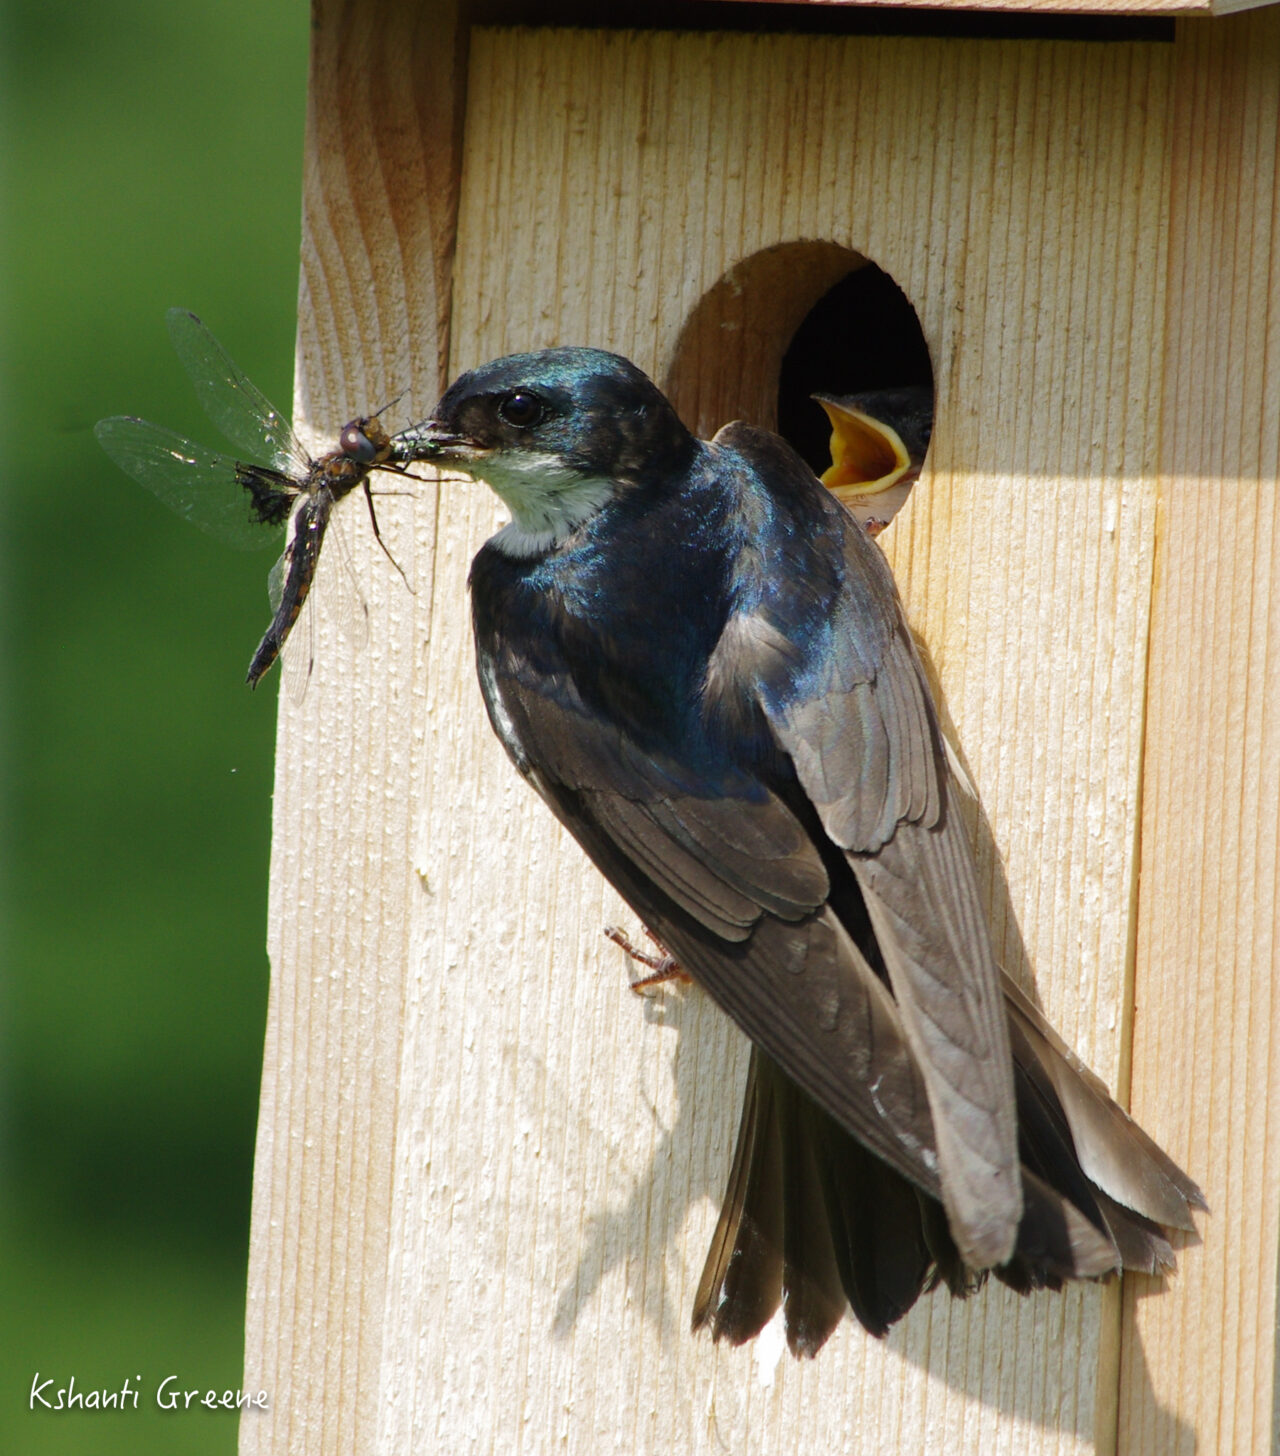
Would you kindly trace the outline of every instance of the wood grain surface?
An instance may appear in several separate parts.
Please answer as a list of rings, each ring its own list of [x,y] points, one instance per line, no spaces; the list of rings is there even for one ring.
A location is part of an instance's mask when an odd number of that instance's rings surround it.
[[[1273,1452],[1280,1441],[1280,1394],[1277,1390],[1277,1251],[1280,1237],[1280,590],[1280,15],[1260,13],[1227,26],[1189,26],[1178,56],[1164,403],[1160,424],[1163,488],[1150,656],[1136,969],[1133,1112],[1197,1172],[1214,1214],[1203,1224],[1204,1244],[1183,1256],[1179,1275],[1168,1281],[1126,1280],[1120,1448],[1135,1453]]]
[[[314,587],[315,667],[301,703],[281,692],[268,935],[272,971],[255,1171],[246,1336],[246,1376],[270,1392],[271,1408],[241,1422],[241,1451],[310,1453],[372,1450],[383,1364],[394,1354],[384,1316],[403,1013],[413,955],[410,933],[418,888],[408,850],[415,821],[413,785],[422,781],[421,664],[430,633],[432,521],[424,500],[380,493],[399,488],[393,476],[380,478],[379,518],[384,537],[417,592],[411,595],[372,538],[362,506],[341,520],[350,563],[328,544]],[[330,449],[343,422],[402,396],[384,417],[393,429],[418,417],[439,392],[443,376],[457,192],[463,78],[455,6],[434,0],[429,15],[413,0],[356,5],[320,0],[315,5],[306,149],[295,420],[310,445]],[[354,640],[332,613],[332,576],[343,569],[355,576],[370,611],[364,640]]]

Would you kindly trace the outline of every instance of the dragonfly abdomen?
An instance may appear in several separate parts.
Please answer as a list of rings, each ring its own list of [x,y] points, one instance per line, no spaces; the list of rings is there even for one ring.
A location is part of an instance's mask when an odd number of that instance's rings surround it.
[[[293,535],[286,549],[286,572],[279,603],[272,620],[251,661],[246,680],[252,688],[275,661],[308,596],[318,562],[324,535],[335,500],[328,489],[322,488],[312,495],[305,497],[296,512]]]

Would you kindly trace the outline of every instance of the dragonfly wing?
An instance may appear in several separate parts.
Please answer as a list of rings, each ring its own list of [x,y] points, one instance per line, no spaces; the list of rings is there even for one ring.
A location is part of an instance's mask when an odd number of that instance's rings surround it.
[[[267,526],[255,516],[251,496],[238,482],[236,462],[207,450],[177,434],[143,420],[130,417],[110,417],[97,423],[94,434],[102,447],[118,466],[157,496],[176,513],[232,547],[256,550],[278,539],[274,527]],[[281,477],[281,496],[289,494]]]
[[[368,637],[368,606],[361,590],[344,529],[339,516],[336,512],[328,524],[327,538],[331,548],[328,554],[333,560],[335,568],[326,574],[327,590],[332,593],[333,609],[343,636],[356,648],[364,647]]]
[[[281,554],[276,560],[271,569],[268,579],[269,602],[273,615],[278,613],[282,599],[288,561],[288,552]]]
[[[304,701],[313,672],[315,656],[315,611],[309,599],[304,604],[281,652],[281,665],[282,679],[287,697],[296,706]]]
[[[307,594],[290,625],[285,625],[281,607],[286,586],[290,556],[286,552],[277,561],[268,580],[273,620],[250,669],[249,680],[254,685],[275,659],[279,658],[281,675],[287,698],[296,706],[304,701],[313,672],[315,657],[315,612],[311,595]]]
[[[268,462],[285,473],[302,477],[308,473],[312,462],[287,421],[241,371],[197,316],[181,308],[172,308],[167,315],[170,336],[175,349],[194,386],[202,407],[226,438],[249,459]]]

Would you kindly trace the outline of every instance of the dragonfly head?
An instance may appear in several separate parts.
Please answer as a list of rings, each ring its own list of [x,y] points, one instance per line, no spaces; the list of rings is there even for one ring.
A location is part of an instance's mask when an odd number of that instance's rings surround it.
[[[350,421],[342,430],[339,436],[339,446],[341,453],[350,459],[365,465],[379,464],[388,459],[391,453],[391,439],[376,416]]]

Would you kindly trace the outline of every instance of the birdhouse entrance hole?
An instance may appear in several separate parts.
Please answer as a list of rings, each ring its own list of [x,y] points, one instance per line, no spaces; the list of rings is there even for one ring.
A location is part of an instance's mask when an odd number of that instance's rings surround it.
[[[735,417],[779,431],[820,475],[832,464],[833,423],[813,396],[859,397],[851,409],[853,438],[845,430],[846,474],[871,480],[896,474],[904,478],[894,509],[917,470],[929,438],[933,409],[933,373],[923,331],[911,302],[889,275],[864,256],[831,242],[799,241],[764,249],[734,266],[700,300],[681,331],[664,383],[684,420],[704,438]],[[857,422],[867,412],[891,428],[882,432]]]

